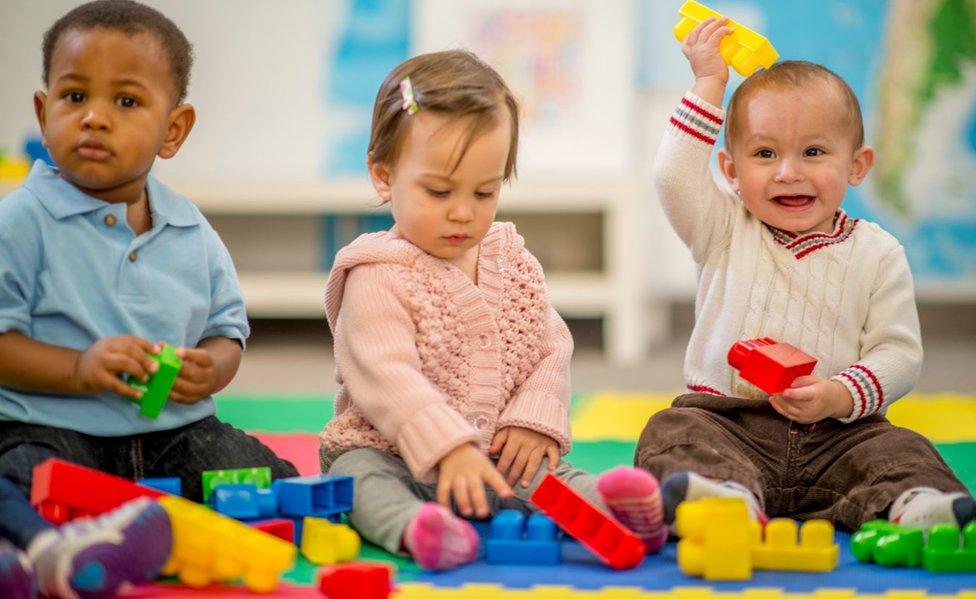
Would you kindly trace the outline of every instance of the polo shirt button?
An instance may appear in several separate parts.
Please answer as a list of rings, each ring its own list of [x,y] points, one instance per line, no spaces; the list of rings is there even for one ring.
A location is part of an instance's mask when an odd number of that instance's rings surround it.
[[[132,251],[128,256],[129,261],[134,263],[137,259],[137,253],[136,251]]]
[[[111,214],[107,214],[104,218],[104,222],[107,226],[111,227],[115,225],[117,221],[117,219],[115,215],[110,213]]]

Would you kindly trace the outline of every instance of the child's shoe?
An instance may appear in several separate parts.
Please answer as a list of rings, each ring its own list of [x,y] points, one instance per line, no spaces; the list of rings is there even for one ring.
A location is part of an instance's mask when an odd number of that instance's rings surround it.
[[[0,596],[10,599],[33,599],[37,594],[37,588],[32,567],[26,555],[6,540],[0,539]]]
[[[622,466],[602,474],[597,481],[597,490],[604,503],[618,521],[641,538],[649,552],[658,552],[667,541],[668,533],[667,527],[663,521],[663,510],[660,489],[656,478],[644,470]]]
[[[95,519],[83,518],[41,533],[31,542],[28,552],[35,570],[40,591],[44,594],[65,599],[89,599],[114,595],[130,584],[154,579],[168,559],[172,546],[172,530],[168,515],[156,502],[146,498],[138,498]]]
[[[893,503],[889,511],[889,520],[895,523],[927,530],[936,524],[952,524],[961,528],[976,517],[976,503],[972,497],[962,492],[945,493],[929,487],[916,487],[902,493]]]
[[[756,497],[753,493],[741,484],[731,481],[715,481],[690,471],[685,471],[672,474],[665,478],[661,485],[664,510],[664,520],[669,525],[673,525],[675,518],[675,510],[680,503],[687,500],[693,500],[709,497],[741,497],[745,500],[751,517],[764,525],[768,522],[768,518],[762,510]]]
[[[445,570],[473,562],[479,555],[479,536],[471,524],[455,515],[451,510],[437,503],[427,501],[420,509],[407,526],[403,534],[403,545],[421,567],[428,570]]]

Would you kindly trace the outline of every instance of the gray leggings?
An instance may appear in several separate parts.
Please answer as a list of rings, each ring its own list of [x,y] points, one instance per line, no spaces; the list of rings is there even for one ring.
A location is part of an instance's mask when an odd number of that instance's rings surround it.
[[[404,530],[424,502],[436,501],[436,485],[419,483],[413,477],[405,463],[400,457],[373,448],[361,448],[348,451],[335,458],[329,470],[331,475],[346,475],[354,477],[355,488],[353,509],[348,516],[351,522],[364,538],[392,553],[401,554],[401,541]],[[503,509],[514,509],[527,513],[537,511],[529,499],[548,471],[547,462],[545,458],[529,488],[518,484],[513,486],[513,499],[502,500],[487,486],[486,493],[490,510],[493,514]],[[561,460],[554,474],[597,506],[604,507],[596,492],[596,477],[572,466]]]

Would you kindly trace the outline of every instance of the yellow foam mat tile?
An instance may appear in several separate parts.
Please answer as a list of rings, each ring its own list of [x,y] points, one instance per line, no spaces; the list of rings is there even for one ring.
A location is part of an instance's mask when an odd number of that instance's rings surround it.
[[[924,591],[906,590],[859,594],[849,589],[822,589],[812,592],[800,593],[786,592],[780,589],[755,588],[734,592],[719,592],[707,587],[680,588],[664,591],[647,591],[639,588],[621,587],[607,587],[596,590],[579,590],[564,586],[540,586],[524,589],[509,589],[493,584],[469,584],[458,587],[437,587],[425,584],[406,583],[397,585],[396,599],[446,599],[460,597],[467,599],[558,599],[566,598],[591,599],[976,599],[976,591],[961,591],[955,594],[928,594]]]
[[[577,411],[572,422],[574,441],[599,441],[603,440],[636,441],[648,418],[657,411],[670,407],[671,400],[681,393],[646,393],[601,391],[593,394]],[[936,443],[949,443],[969,441],[976,441],[976,396],[948,393],[934,393],[930,394],[914,393],[896,402],[888,411],[888,417],[894,424],[914,430]]]

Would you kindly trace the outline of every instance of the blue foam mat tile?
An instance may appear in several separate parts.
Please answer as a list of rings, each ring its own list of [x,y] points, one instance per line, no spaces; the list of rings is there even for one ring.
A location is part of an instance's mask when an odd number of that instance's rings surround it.
[[[562,553],[563,563],[558,566],[518,565],[492,565],[482,561],[447,572],[420,572],[413,581],[451,587],[471,583],[495,583],[510,588],[526,588],[538,585],[565,585],[580,589],[595,589],[611,586],[630,586],[653,590],[665,590],[677,587],[707,586],[719,591],[732,591],[754,588],[779,588],[789,592],[809,592],[824,588],[847,588],[861,592],[878,593],[900,589],[926,590],[931,592],[954,593],[964,589],[976,589],[976,573],[930,573],[922,569],[898,569],[857,562],[850,551],[850,534],[838,533],[837,540],[841,548],[839,566],[831,573],[807,573],[756,571],[751,580],[744,582],[714,582],[684,575],[676,564],[676,543],[670,542],[660,554],[650,555],[637,568],[626,571],[614,571],[605,566],[584,548],[575,542],[563,543]]]

